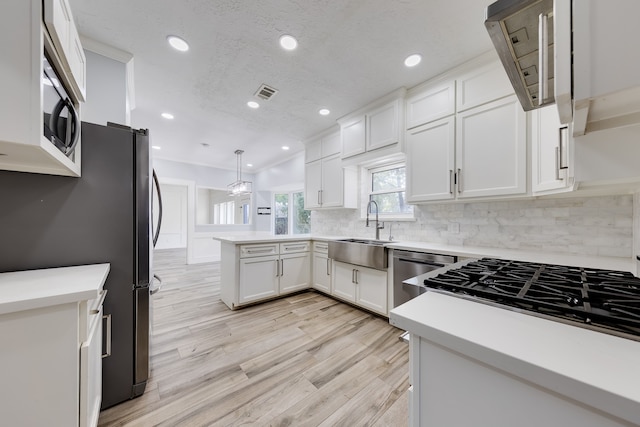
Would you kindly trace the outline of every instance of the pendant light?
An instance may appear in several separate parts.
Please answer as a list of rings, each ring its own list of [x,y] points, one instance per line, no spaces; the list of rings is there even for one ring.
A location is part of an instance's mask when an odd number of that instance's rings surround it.
[[[240,195],[246,195],[251,194],[252,190],[252,182],[242,180],[242,155],[244,151],[239,149],[234,152],[237,158],[237,180],[227,186],[228,194],[233,196]]]

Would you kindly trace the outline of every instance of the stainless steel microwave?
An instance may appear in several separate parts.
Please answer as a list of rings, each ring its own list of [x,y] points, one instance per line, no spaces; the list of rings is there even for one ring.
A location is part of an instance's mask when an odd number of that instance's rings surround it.
[[[42,93],[43,135],[57,148],[69,158],[73,158],[74,152],[80,137],[81,124],[79,114],[79,106],[70,95],[71,91],[66,88],[66,83],[57,69],[45,48],[42,61]]]

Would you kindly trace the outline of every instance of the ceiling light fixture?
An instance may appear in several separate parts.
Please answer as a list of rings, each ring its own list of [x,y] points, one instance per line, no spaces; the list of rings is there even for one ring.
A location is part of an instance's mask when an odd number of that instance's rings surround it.
[[[247,106],[253,109],[256,109],[260,107],[260,106],[257,102],[253,101],[248,101],[247,104]]]
[[[249,163],[247,163],[246,166],[249,167],[253,167],[253,164]]]
[[[167,38],[168,43],[175,49],[182,52],[185,52],[189,50],[189,44],[183,39],[177,36],[173,35],[168,35]]]
[[[297,48],[298,44],[297,40],[292,36],[291,35],[287,35],[285,34],[280,37],[279,41],[282,48],[286,50],[293,50]]]
[[[151,147],[156,150],[161,150],[161,147],[159,146],[155,145]]]
[[[166,119],[170,120],[174,119],[174,116],[170,113],[164,112],[166,113],[162,113],[161,116]]]
[[[323,108],[319,110],[318,113],[323,116],[326,116],[330,114],[330,110],[326,109],[327,108]]]
[[[413,67],[419,64],[420,63],[422,58],[420,54],[412,54],[407,57],[404,62],[405,66],[409,67]]]
[[[252,182],[242,180],[242,155],[244,151],[239,149],[234,152],[237,158],[237,180],[227,186],[229,196],[230,195],[244,195],[251,194],[252,190]]]
[[[281,149],[286,151],[290,149],[290,147],[288,146],[282,146]]]

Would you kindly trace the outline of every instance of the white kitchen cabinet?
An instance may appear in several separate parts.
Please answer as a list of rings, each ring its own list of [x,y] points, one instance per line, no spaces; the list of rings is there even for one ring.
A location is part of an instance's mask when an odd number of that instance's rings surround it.
[[[457,114],[456,133],[456,169],[457,177],[456,189],[458,199],[477,197],[525,194],[527,190],[527,159],[526,116],[516,96],[512,95]]]
[[[333,295],[349,302],[355,302],[356,296],[355,271],[355,266],[337,261],[333,261],[333,284],[332,295]]]
[[[109,269],[109,263],[85,266],[44,269],[0,274],[0,336],[3,349],[0,353],[0,399],[3,425],[20,426],[97,426],[102,394],[103,311],[102,306],[107,293],[103,288]],[[110,337],[106,337],[108,347]]]
[[[62,53],[60,57],[63,67],[71,78],[70,82],[80,101],[84,102],[86,93],[86,58],[80,40],[68,0],[46,0],[43,2],[44,8],[44,21],[49,34],[57,50]]]
[[[297,241],[295,242],[255,244],[241,245],[239,249],[238,271],[237,298],[232,297],[230,303],[232,307],[270,298],[304,289],[310,287],[311,267],[310,242],[306,241]],[[225,300],[228,292],[225,290]],[[222,262],[228,263],[226,259]]]
[[[532,171],[532,194],[547,194],[573,190],[573,142],[568,125],[561,125],[556,105],[552,105],[531,111]]]
[[[332,156],[341,152],[341,147],[340,134],[339,130],[329,130],[331,131],[326,131],[309,141],[305,142],[305,163],[309,163],[320,159],[324,157]]]
[[[456,78],[456,111],[461,112],[472,108],[512,94],[514,90],[506,73],[502,65],[499,61],[493,61],[478,67]]]
[[[278,295],[279,283],[279,273],[280,269],[279,264],[280,260],[278,255],[240,259],[239,286],[239,296],[238,303],[243,304],[258,300],[274,297]]]
[[[0,23],[5,33],[12,36],[0,38],[0,50],[3,60],[5,75],[0,81],[0,94],[2,92],[0,122],[0,169],[27,172],[80,177],[81,169],[81,140],[76,147],[75,154],[70,158],[65,155],[42,134],[44,129],[42,78],[43,56],[45,49],[49,52],[51,61],[61,67],[58,71],[72,90],[69,96],[78,109],[84,98],[83,88],[85,79],[84,56],[66,1],[48,1],[44,2],[37,0],[6,0],[3,4],[3,12],[0,16]],[[54,43],[43,23],[46,13],[52,14],[58,25],[66,25],[66,30],[62,29],[58,37],[60,43],[72,44],[67,50],[70,56],[68,58],[63,50],[55,51]]]
[[[313,259],[312,274],[313,278],[312,283],[312,287],[315,289],[328,294],[331,292],[331,275],[332,265],[331,267],[332,260],[328,256],[328,242],[317,242],[313,242]]]
[[[455,116],[445,118],[407,131],[405,138],[407,163],[406,188],[407,201],[411,203],[428,201],[453,199],[455,195],[454,189],[455,171]]]
[[[332,295],[377,313],[387,315],[387,301],[388,297],[387,270],[378,270],[366,267],[339,262],[333,262],[334,269]]]
[[[305,164],[305,209],[330,208],[342,207],[345,208],[357,208],[357,173],[355,168],[343,168],[339,153]]]
[[[430,122],[446,117],[455,113],[455,80],[449,80],[444,82],[438,82],[434,84],[430,84],[426,87],[418,90],[413,94],[407,97],[406,102],[406,129],[411,129]]]
[[[341,157],[347,164],[356,163],[395,153],[402,152],[402,144],[404,112],[404,97],[406,90],[402,88],[338,120],[340,127],[342,149]]]

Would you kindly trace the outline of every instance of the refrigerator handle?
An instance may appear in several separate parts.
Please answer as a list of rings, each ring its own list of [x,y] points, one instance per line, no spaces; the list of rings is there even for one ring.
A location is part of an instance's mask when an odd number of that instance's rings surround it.
[[[157,227],[154,233],[153,240],[153,247],[157,246],[156,245],[158,240],[162,222],[162,215],[163,211],[162,198],[158,178],[154,168],[152,172],[153,181],[155,186],[158,197],[158,204],[159,208],[158,215],[158,222]],[[152,196],[153,198],[153,191]]]

